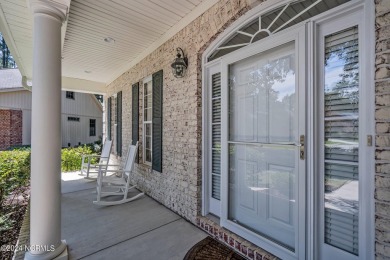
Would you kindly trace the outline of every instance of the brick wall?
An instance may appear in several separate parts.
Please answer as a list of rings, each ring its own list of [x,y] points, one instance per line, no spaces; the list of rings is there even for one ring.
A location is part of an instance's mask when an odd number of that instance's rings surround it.
[[[375,212],[376,218],[376,228],[375,232],[376,244],[376,253],[377,259],[390,259],[390,0],[376,0],[376,67],[375,83],[376,89],[376,112],[375,116],[376,120],[376,165],[375,192],[376,208]]]
[[[216,37],[220,33],[235,20],[250,9],[249,1],[239,1],[220,0],[219,2],[178,33],[139,63],[121,76],[108,86],[108,96],[123,90],[123,154],[127,154],[127,146],[131,140],[131,85],[140,81],[140,123],[139,127],[140,139],[140,159],[142,163],[142,133],[143,103],[142,99],[143,91],[142,79],[161,69],[164,71],[163,130],[163,173],[152,172],[150,167],[141,163],[136,166],[136,170],[132,178],[139,188],[166,206],[202,228],[217,239],[226,243],[249,258],[256,259],[269,259],[273,256],[225,229],[219,227],[217,222],[199,216],[201,207],[201,136],[202,132],[201,103],[201,54]],[[376,246],[375,250],[377,259],[390,259],[390,253],[390,0],[375,0],[376,8],[376,73],[375,77],[376,95],[376,136],[375,211],[376,223],[375,236]],[[189,59],[189,66],[186,77],[178,80],[172,76],[170,65],[175,57],[177,47],[183,48]],[[115,111],[113,106],[112,119],[114,120]],[[116,132],[112,129],[113,137]]]
[[[201,55],[203,51],[214,38],[235,19],[243,14],[249,7],[246,1],[236,1],[222,0],[203,14],[131,69],[118,78],[108,86],[108,97],[122,91],[123,120],[123,155],[127,154],[127,147],[131,140],[131,116],[132,84],[139,82],[144,78],[162,69],[164,78],[163,95],[163,173],[151,172],[151,167],[141,163],[137,167],[133,179],[140,189],[166,206],[192,222],[196,223],[196,216],[200,214],[201,182],[201,141],[202,129],[201,111],[202,107],[201,100]],[[182,47],[189,60],[189,65],[186,77],[179,79],[173,78],[170,65],[176,56],[176,47]],[[141,81],[139,94],[140,128],[140,162],[142,162],[143,116],[143,85]],[[112,111],[112,119],[114,123],[115,108],[113,104]],[[114,137],[115,133],[113,126],[112,131]],[[200,35],[199,31],[205,32]]]
[[[22,145],[22,111],[18,110],[0,110],[0,150],[4,150],[14,145]]]

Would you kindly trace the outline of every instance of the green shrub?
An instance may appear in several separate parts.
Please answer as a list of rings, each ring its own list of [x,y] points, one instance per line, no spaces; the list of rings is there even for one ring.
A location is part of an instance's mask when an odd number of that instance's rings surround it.
[[[19,147],[9,151],[0,151],[0,202],[14,190],[20,187],[25,186],[28,184],[30,177],[30,148],[23,147]],[[83,154],[96,154],[96,150],[99,151],[100,147],[95,144],[85,145],[74,148],[63,148],[61,154],[61,171],[74,171],[80,169],[82,157]],[[97,159],[92,162],[96,163]]]
[[[62,149],[61,162],[61,170],[64,172],[79,170],[81,166],[82,156],[84,154],[95,154],[94,146],[95,145],[91,144],[90,145],[86,145],[80,146],[73,148],[64,148]],[[96,159],[92,161],[92,163],[96,163]]]
[[[1,151],[0,154],[0,202],[3,202],[3,198],[9,195],[11,192],[20,187],[25,186],[28,184],[30,177],[30,150],[15,150],[13,151]]]

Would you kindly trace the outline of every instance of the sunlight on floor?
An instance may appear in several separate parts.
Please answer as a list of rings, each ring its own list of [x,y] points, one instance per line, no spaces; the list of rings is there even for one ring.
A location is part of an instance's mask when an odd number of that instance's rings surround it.
[[[83,179],[85,176],[78,175],[80,174],[80,171],[76,171],[74,172],[66,172],[62,173],[61,177],[62,181],[69,181]]]

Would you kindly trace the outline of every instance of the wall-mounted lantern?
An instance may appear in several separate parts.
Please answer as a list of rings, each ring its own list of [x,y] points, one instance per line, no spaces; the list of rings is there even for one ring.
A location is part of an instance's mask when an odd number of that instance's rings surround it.
[[[173,63],[171,65],[173,74],[176,78],[180,78],[184,77],[186,71],[188,66],[188,61],[187,56],[186,58],[183,51],[181,48],[177,48],[177,56]]]

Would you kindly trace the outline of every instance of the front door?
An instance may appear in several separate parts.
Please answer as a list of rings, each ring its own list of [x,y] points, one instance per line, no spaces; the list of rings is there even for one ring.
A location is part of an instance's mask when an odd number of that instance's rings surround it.
[[[267,40],[253,49],[253,54],[248,56],[248,49],[230,55],[222,64],[222,81],[228,83],[222,91],[222,114],[226,119],[222,129],[222,165],[227,167],[228,176],[224,180],[228,206],[225,214],[227,227],[236,229],[251,233],[259,237],[264,237],[280,246],[281,250],[290,255],[298,256],[298,249],[305,240],[299,241],[298,237],[303,234],[304,229],[299,230],[299,222],[305,219],[305,211],[298,211],[299,207],[304,205],[305,197],[305,182],[299,181],[305,176],[304,153],[305,125],[305,113],[304,104],[300,105],[300,100],[304,101],[305,93],[304,66],[303,60],[305,56],[299,37],[303,37],[306,30],[302,27],[286,33],[276,48],[273,39],[267,39],[272,46],[267,48]]]

